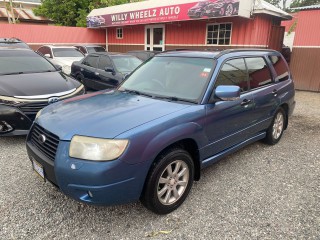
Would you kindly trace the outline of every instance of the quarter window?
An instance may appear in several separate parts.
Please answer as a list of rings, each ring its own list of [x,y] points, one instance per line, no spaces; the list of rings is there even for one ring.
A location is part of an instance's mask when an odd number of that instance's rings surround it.
[[[207,38],[206,40],[208,45],[230,45],[231,43],[231,37],[232,27],[232,23],[223,23],[221,24],[208,24],[207,27]]]
[[[215,85],[216,87],[222,85],[232,85],[239,86],[242,92],[244,92],[248,90],[249,89],[248,82],[246,65],[245,64],[244,59],[240,58],[241,59],[233,59],[228,61],[224,63],[216,80],[216,84]]]
[[[277,80],[280,81],[284,81],[289,79],[289,72],[288,68],[283,59],[279,56],[269,56],[270,59],[276,72],[277,76]]]
[[[122,39],[123,37],[123,28],[116,28],[116,38],[118,39]]]
[[[97,64],[98,56],[88,56],[88,58],[87,56],[83,62],[83,64],[88,66],[91,67],[97,68]]]
[[[270,71],[263,57],[257,57],[255,58],[245,58],[246,63],[248,70],[249,79],[250,89],[253,89],[261,87],[272,83],[272,79]]]

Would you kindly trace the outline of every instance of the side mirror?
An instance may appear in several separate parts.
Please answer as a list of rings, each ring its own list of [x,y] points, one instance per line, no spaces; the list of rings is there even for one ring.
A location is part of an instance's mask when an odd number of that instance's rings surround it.
[[[115,75],[115,71],[114,68],[110,67],[106,67],[105,70],[107,72],[113,73],[111,74],[114,75]]]
[[[215,97],[223,101],[232,101],[237,100],[240,98],[240,94],[241,90],[239,86],[225,85],[226,86],[221,85],[223,86],[218,86],[215,90]]]
[[[51,58],[50,54],[44,54],[44,57],[49,58]]]
[[[54,64],[54,66],[58,71],[62,71],[62,66],[57,64]]]

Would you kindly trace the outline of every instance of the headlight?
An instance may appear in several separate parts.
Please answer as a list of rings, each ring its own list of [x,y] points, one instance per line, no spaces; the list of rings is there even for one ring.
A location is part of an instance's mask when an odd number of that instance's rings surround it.
[[[94,161],[108,161],[116,159],[122,155],[126,148],[128,144],[129,140],[124,140],[104,139],[88,137],[80,136],[74,136],[71,141],[69,152],[69,156],[75,158]]]
[[[38,111],[35,118],[36,119],[40,116],[43,109],[42,109]]]
[[[0,104],[11,105],[15,105],[21,103],[18,101],[16,101],[18,100],[12,97],[10,97],[0,96]]]

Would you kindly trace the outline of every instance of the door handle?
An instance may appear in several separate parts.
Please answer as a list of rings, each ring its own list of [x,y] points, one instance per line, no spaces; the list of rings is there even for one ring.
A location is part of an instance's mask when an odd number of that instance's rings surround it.
[[[97,72],[93,73],[97,76],[101,75]]]
[[[272,94],[276,97],[278,94],[278,92],[275,88],[272,92]]]
[[[248,99],[244,99],[241,103],[241,106],[248,107],[248,106],[252,101]]]

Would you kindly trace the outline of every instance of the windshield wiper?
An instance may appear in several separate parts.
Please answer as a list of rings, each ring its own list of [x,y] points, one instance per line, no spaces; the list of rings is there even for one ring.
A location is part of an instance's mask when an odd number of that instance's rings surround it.
[[[154,98],[163,99],[171,101],[178,102],[178,101],[192,103],[197,104],[198,102],[194,100],[187,99],[175,97],[169,96],[154,96]]]
[[[150,94],[149,94],[135,90],[126,89],[122,89],[121,91],[131,93],[138,95],[150,97],[152,98],[153,96]]]

